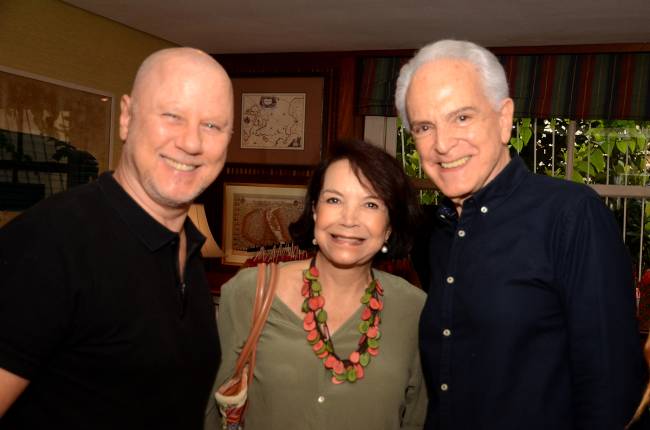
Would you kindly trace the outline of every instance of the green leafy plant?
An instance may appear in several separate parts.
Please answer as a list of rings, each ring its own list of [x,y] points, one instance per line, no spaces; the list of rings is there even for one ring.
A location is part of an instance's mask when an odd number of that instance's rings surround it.
[[[625,120],[577,120],[571,125],[571,120],[560,118],[553,119],[516,119],[513,128],[513,138],[510,143],[532,170],[551,176],[567,178],[568,165],[572,167],[570,176],[572,181],[589,184],[636,185],[645,186],[648,182],[648,172],[650,168],[650,121],[640,122]],[[621,226],[625,225],[625,239],[636,266],[645,268],[650,266],[650,206],[642,199],[610,198],[604,199]],[[571,126],[575,127],[574,141],[571,160],[567,148],[567,140]],[[534,139],[530,139],[530,126],[536,126],[537,132]]]
[[[397,159],[401,162],[405,172],[409,177],[416,178],[424,178],[425,176],[422,170],[419,153],[417,152],[414,140],[409,132],[402,127],[401,121],[398,117],[397,138]],[[427,205],[436,204],[438,200],[439,194],[436,190],[427,189],[425,190],[418,190],[418,197],[421,205]]]

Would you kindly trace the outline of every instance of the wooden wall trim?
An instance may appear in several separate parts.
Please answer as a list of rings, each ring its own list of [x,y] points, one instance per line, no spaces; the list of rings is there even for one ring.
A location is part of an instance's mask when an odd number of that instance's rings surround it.
[[[494,53],[498,55],[533,55],[556,54],[585,54],[608,53],[648,52],[650,52],[650,43],[626,43],[624,44],[604,44],[582,45],[566,45],[544,46],[499,47],[494,47],[488,48]]]
[[[640,42],[633,43],[614,43],[573,45],[551,45],[535,46],[531,45],[509,46],[488,46],[488,49],[500,55],[527,55],[557,53],[605,53],[628,52],[650,52],[650,43]],[[357,58],[360,57],[380,57],[387,56],[408,57],[412,56],[417,52],[419,48],[411,49],[398,49],[376,50],[354,51],[338,51],[315,52],[265,54],[226,54],[220,55],[214,54],[215,58],[219,58],[228,56],[233,57],[238,56],[242,57],[263,55],[272,57],[279,56],[291,56],[322,57],[332,59],[340,58],[343,55]]]
[[[554,54],[582,54],[605,53],[647,52],[650,52],[650,43],[618,43],[614,44],[597,44],[575,45],[558,45],[536,46],[512,46],[508,47],[498,46],[488,46],[489,50],[498,55],[531,55]],[[406,49],[402,50],[387,50],[357,51],[347,53],[362,57],[380,57],[385,56],[410,57],[414,55],[418,49]]]
[[[350,55],[345,55],[340,59],[339,64],[340,70],[338,82],[338,108],[336,112],[337,119],[336,139],[355,137],[355,111],[357,91],[356,89],[357,79],[357,63],[356,58]]]

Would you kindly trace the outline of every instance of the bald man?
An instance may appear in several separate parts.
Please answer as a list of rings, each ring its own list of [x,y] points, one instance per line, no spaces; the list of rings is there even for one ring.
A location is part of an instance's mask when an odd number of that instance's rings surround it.
[[[115,173],[103,173],[95,183],[84,185],[44,200],[0,230],[0,417],[0,429],[26,428],[107,429],[201,429],[204,410],[219,362],[219,344],[211,298],[200,258],[200,249],[204,239],[187,217],[189,205],[218,176],[224,164],[233,122],[233,96],[230,80],[221,66],[205,53],[187,47],[158,51],[146,59],[138,71],[131,94],[121,97],[120,135],[125,144]]]

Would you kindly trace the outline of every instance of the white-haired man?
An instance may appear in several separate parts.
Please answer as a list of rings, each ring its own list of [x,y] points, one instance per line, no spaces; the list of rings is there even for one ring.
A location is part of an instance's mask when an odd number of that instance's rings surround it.
[[[204,239],[186,216],[191,202],[221,173],[233,125],[233,96],[230,80],[222,67],[207,54],[191,48],[173,48],[155,52],[144,61],[137,74],[131,94],[121,99],[120,136],[125,142],[117,171],[102,174],[96,182],[56,195],[22,214],[0,230],[0,418],[1,429],[202,429],[204,411],[220,358],[214,311],[199,252]]]
[[[518,157],[511,157],[508,147],[514,110],[503,69],[495,55],[471,42],[443,40],[422,48],[401,71],[396,88],[396,103],[400,116],[414,137],[424,170],[446,197],[435,218],[427,255],[430,272],[429,296],[420,320],[420,349],[430,398],[426,429],[508,429],[516,430],[621,429],[630,418],[640,397],[644,374],[634,308],[632,267],[614,218],[596,194],[586,186],[532,174]]]

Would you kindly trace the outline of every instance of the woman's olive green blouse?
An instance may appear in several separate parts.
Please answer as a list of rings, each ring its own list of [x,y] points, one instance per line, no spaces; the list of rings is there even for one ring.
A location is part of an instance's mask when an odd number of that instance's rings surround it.
[[[427,398],[418,354],[418,320],[425,298],[424,293],[404,280],[381,271],[373,271],[384,288],[384,307],[380,326],[381,336],[379,352],[365,369],[365,377],[353,383],[334,385],[331,381],[331,375],[315,355],[307,341],[301,318],[291,311],[279,298],[275,298],[265,327],[259,339],[254,379],[249,389],[249,401],[246,414],[246,430],[295,429],[331,430],[360,429],[386,430],[403,429],[421,429],[424,423]],[[219,385],[231,375],[239,352],[244,343],[250,327],[251,311],[256,284],[257,268],[243,269],[222,288],[218,320],[221,348],[223,355],[215,386]],[[360,303],[359,309],[332,336],[339,357],[346,357],[356,348],[360,335],[358,330],[362,308]],[[221,429],[216,402],[212,396],[208,405],[205,429]]]

